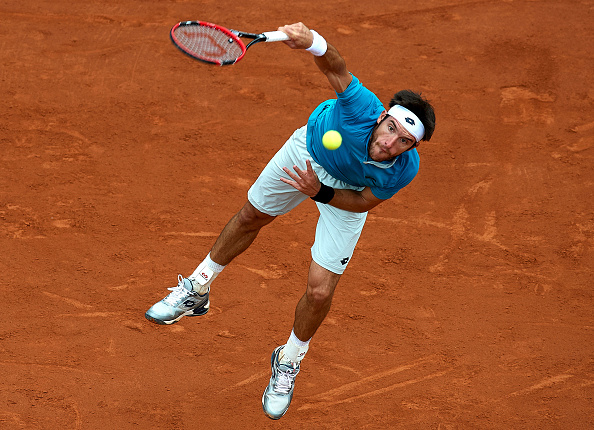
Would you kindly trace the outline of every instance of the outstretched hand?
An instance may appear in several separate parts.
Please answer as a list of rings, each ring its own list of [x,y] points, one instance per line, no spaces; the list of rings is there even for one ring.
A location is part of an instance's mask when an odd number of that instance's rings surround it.
[[[311,32],[303,23],[299,22],[294,24],[282,26],[277,29],[283,32],[288,35],[290,39],[284,42],[286,44],[293,49],[306,49],[311,47],[313,42],[313,35]]]
[[[306,170],[302,170],[296,165],[293,166],[294,174],[288,167],[283,167],[283,170],[293,179],[280,178],[281,181],[292,186],[296,189],[309,197],[313,197],[317,195],[321,188],[321,183],[313,169],[309,160],[306,160]]]

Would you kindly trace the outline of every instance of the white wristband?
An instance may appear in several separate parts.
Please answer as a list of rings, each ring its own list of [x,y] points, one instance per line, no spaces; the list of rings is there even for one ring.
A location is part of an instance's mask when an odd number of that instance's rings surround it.
[[[310,30],[313,35],[313,42],[310,48],[305,49],[310,52],[315,56],[322,56],[326,53],[327,49],[327,43],[325,39],[314,30]]]

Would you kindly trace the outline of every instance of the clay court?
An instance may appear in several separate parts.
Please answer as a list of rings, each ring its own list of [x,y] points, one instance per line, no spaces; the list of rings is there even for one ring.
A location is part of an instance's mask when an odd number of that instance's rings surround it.
[[[0,324],[0,429],[433,429],[594,429],[594,89],[594,0],[467,0],[279,2],[96,0],[7,0],[0,5],[0,247],[0,285],[3,303]],[[304,290],[318,210],[310,200],[264,229],[252,247],[235,260],[213,284],[210,313],[201,318],[185,318],[173,326],[157,326],[144,319],[144,312],[177,284],[177,274],[189,275],[208,252],[220,230],[245,201],[246,192],[269,159],[318,104],[334,95],[309,53],[294,51],[282,43],[256,44],[236,66],[212,67],[181,54],[169,41],[169,29],[180,20],[204,20],[255,33],[302,20],[340,50],[350,70],[387,105],[394,92],[407,88],[422,92],[436,107],[437,127],[432,139],[420,145],[421,169],[414,181],[389,201],[372,210],[353,259],[338,286],[330,313],[314,338],[298,379],[291,408],[278,423],[262,413],[261,396],[270,376],[270,353],[290,335],[295,307]]]

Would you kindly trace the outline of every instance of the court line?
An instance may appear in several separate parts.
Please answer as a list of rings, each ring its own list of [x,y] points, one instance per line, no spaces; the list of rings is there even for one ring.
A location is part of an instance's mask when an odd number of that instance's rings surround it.
[[[232,389],[237,388],[244,386],[261,379],[265,377],[269,377],[271,371],[267,370],[255,374],[229,387],[223,389],[223,390],[219,391],[219,395],[220,394]]]
[[[88,309],[93,308],[93,306],[86,304],[74,299],[61,296],[50,292],[44,291],[43,290],[43,294],[49,297],[62,300],[69,304],[70,304],[77,308],[81,308]]]
[[[361,385],[381,379],[383,379],[395,374],[405,371],[431,361],[436,357],[433,354],[416,360],[411,363],[393,368],[349,383],[311,397],[314,399],[324,399],[330,397],[335,397],[344,393],[354,391]]]
[[[336,401],[321,402],[311,403],[307,403],[298,408],[300,410],[323,407],[326,407],[344,403],[351,402],[364,398],[386,393],[395,389],[432,379],[442,376],[449,372],[450,369],[430,374],[423,377],[409,380],[401,382],[382,388]]]
[[[576,375],[568,374],[561,374],[545,379],[531,386],[514,392],[507,395],[506,398],[512,397],[516,397],[522,395],[541,389],[546,388],[559,383],[564,382],[569,379],[574,377]]]
[[[47,364],[28,362],[0,361],[0,365],[13,366],[24,366],[28,368],[33,366],[38,367],[50,369],[64,370],[70,372],[86,374],[91,374],[103,376],[107,376],[111,374],[107,373],[103,373],[91,370],[81,369],[74,367],[67,366],[63,365],[47,363]]]

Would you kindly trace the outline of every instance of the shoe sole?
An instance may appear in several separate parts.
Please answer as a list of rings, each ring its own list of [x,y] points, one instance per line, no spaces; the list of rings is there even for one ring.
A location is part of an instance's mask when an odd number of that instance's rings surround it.
[[[187,316],[193,317],[194,316],[201,316],[206,314],[209,310],[210,301],[208,301],[205,305],[198,310],[198,308],[194,309],[195,310],[185,312],[176,318],[171,320],[161,320],[149,315],[149,312],[145,313],[145,318],[149,321],[161,325],[170,325],[175,323],[179,321],[182,317]]]

